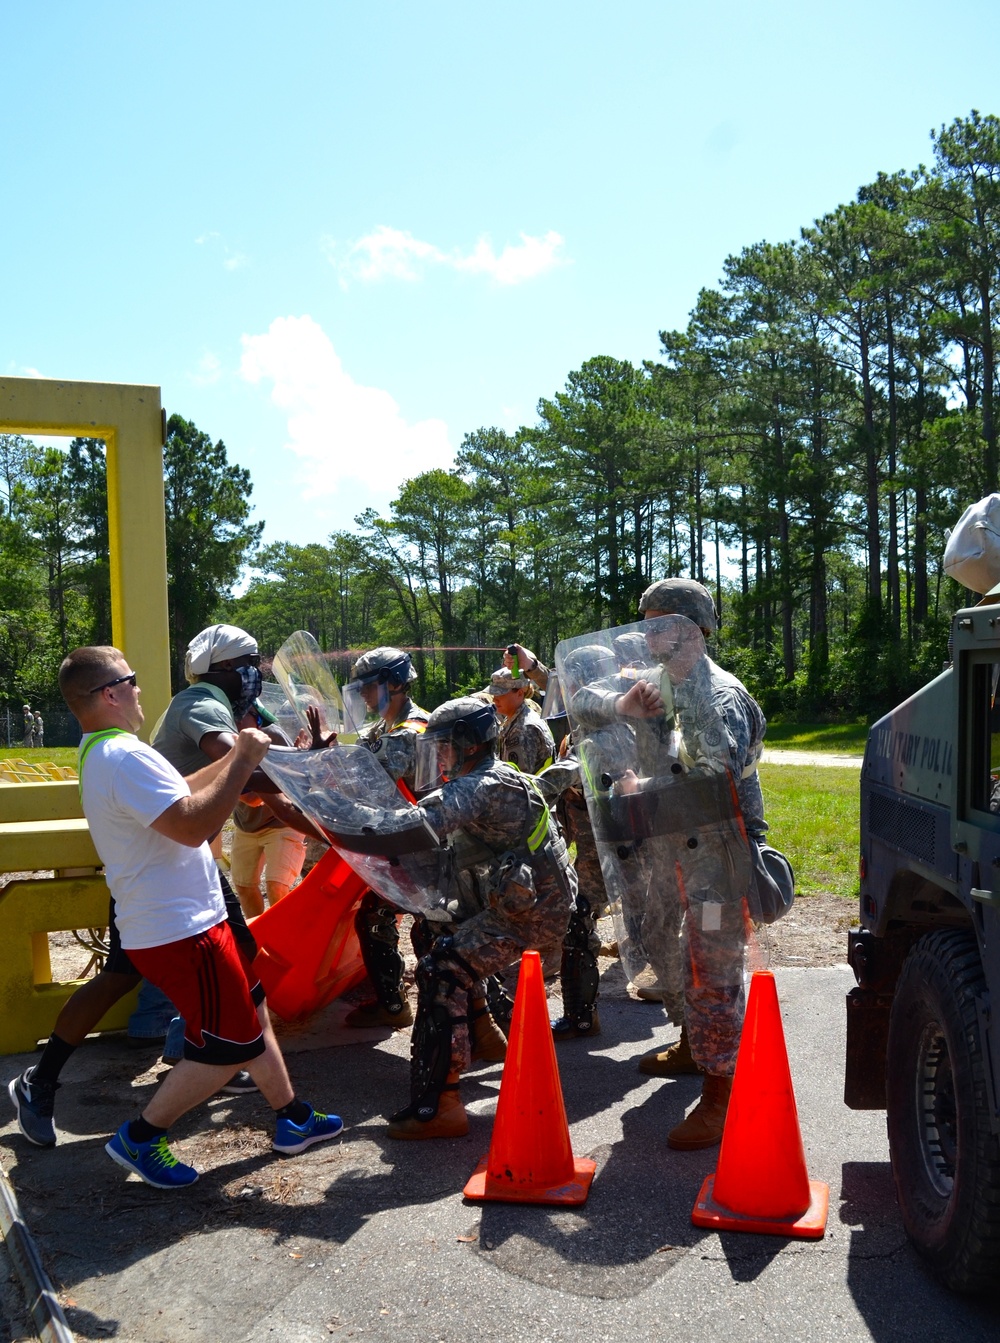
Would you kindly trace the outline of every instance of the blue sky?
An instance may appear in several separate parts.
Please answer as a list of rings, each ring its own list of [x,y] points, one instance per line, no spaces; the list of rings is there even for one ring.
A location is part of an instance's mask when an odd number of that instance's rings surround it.
[[[231,459],[249,468],[266,540],[320,541],[368,505],[385,512],[401,479],[451,460],[465,433],[490,424],[513,430],[588,357],[656,358],[659,330],[683,325],[700,287],[717,283],[724,256],[761,239],[788,239],[876,175],[930,160],[929,130],[977,108],[1000,114],[996,59],[1000,6],[968,0],[947,11],[928,3],[677,3],[389,4],[291,3],[27,3],[0,0],[0,49],[5,54],[0,143],[4,203],[0,216],[0,372],[11,375],[160,384],[165,405],[227,443]]]

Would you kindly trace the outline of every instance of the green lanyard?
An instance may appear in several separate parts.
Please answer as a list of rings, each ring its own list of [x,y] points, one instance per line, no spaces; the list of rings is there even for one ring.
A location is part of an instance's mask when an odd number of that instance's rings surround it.
[[[124,730],[116,728],[110,728],[94,733],[85,744],[81,743],[78,753],[78,785],[80,798],[82,806],[82,788],[83,768],[91,750],[94,746],[117,735],[131,735]]]

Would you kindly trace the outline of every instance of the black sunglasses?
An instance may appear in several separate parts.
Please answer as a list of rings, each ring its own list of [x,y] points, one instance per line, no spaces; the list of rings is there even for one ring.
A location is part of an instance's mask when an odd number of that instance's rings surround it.
[[[127,675],[121,676],[105,683],[94,688],[88,693],[93,694],[118,685],[123,683],[127,683],[136,688],[137,680],[137,674],[133,672]]]

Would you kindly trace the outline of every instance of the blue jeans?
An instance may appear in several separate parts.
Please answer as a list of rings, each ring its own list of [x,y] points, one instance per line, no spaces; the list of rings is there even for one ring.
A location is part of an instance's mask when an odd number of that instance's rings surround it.
[[[144,979],[140,987],[137,1006],[129,1018],[127,1029],[128,1036],[133,1039],[158,1040],[169,1034],[169,1030],[173,1021],[178,1018],[176,1008],[161,990]]]

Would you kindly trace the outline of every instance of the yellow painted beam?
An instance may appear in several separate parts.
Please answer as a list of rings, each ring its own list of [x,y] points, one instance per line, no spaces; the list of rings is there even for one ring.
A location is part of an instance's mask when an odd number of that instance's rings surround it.
[[[139,675],[148,732],[165,708],[170,699],[170,677],[162,448],[165,428],[158,386],[58,381],[48,379],[0,377],[0,432],[40,435],[83,436],[102,439],[106,443],[113,640]]]
[[[36,820],[59,820],[78,819],[82,817],[78,783],[73,781],[25,783],[20,785],[0,788],[0,823],[24,822]],[[46,862],[43,867],[52,866]]]
[[[86,820],[49,820],[0,823],[0,871],[11,872],[101,866],[101,861],[93,844]]]
[[[46,982],[50,972],[47,932],[107,925],[109,894],[103,878],[88,878],[12,882],[0,891],[0,941],[5,953],[0,959],[0,1054],[31,1051],[39,1040],[48,1038],[61,1007],[82,981]],[[97,1026],[97,1030],[124,1029],[136,1002],[134,992],[115,1005]]]

